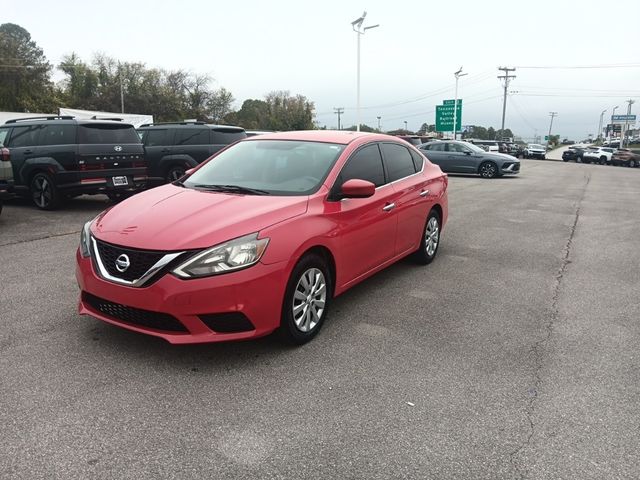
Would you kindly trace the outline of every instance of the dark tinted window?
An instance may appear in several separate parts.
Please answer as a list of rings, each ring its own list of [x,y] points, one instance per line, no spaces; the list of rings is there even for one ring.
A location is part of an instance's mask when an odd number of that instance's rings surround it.
[[[449,143],[447,144],[449,153],[450,152],[463,153],[470,151],[470,149],[469,149],[463,145],[455,143]]]
[[[133,126],[125,124],[121,125],[103,124],[92,124],[88,125],[80,125],[78,128],[78,143],[83,144],[123,144],[140,143],[140,139]]]
[[[424,158],[418,153],[412,150],[410,152],[414,163],[415,171],[418,172],[422,170],[422,167],[424,162]]]
[[[353,154],[344,166],[340,175],[340,182],[343,183],[348,180],[353,179],[358,179],[370,181],[378,187],[385,183],[382,159],[377,145],[369,145],[359,150]]]
[[[396,144],[383,143],[381,146],[389,178],[389,181],[394,181],[415,173],[414,164],[408,149]]]
[[[42,126],[38,139],[38,143],[41,145],[67,145],[76,143],[76,129],[75,125],[67,124],[48,124]]]
[[[156,146],[161,146],[170,145],[170,142],[168,140],[167,129],[150,129],[142,132],[142,140],[145,146],[151,147]]]
[[[177,129],[175,133],[175,145],[206,145],[210,144],[210,133],[208,128],[203,128],[199,129]]]
[[[221,144],[226,145],[242,139],[247,137],[246,133],[242,130],[230,129],[217,129],[212,131],[212,144]]]
[[[9,141],[9,147],[15,147],[13,148],[32,146],[37,146],[37,135],[41,125],[32,125],[30,126],[17,126],[13,128],[13,131]]]
[[[0,145],[5,145],[9,131],[9,129],[7,128],[0,128]]]

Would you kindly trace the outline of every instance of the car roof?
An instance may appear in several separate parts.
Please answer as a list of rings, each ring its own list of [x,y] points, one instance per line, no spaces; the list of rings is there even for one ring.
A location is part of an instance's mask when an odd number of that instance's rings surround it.
[[[245,141],[280,140],[307,141],[341,144],[348,144],[358,139],[368,137],[372,140],[387,141],[391,140],[400,143],[399,137],[389,135],[363,132],[327,130],[306,130],[304,131],[295,131],[271,133],[247,138]]]
[[[127,122],[123,122],[118,120],[98,119],[82,119],[63,117],[58,118],[51,118],[15,119],[15,121],[11,120],[6,121],[2,126],[19,126],[23,125],[46,124],[90,125],[98,125],[102,124],[115,125],[123,125],[131,128],[133,125]]]
[[[239,132],[245,132],[244,128],[238,126],[228,125],[207,124],[202,122],[159,122],[161,123],[146,124],[140,125],[139,130],[148,129],[184,128],[208,128],[214,130],[225,130],[229,131],[231,130]]]

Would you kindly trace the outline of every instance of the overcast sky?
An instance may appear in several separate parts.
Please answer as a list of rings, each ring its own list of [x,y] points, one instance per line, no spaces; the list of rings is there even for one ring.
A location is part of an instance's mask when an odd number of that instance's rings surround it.
[[[144,62],[149,66],[211,74],[216,84],[232,91],[238,108],[245,98],[260,98],[271,90],[287,90],[305,95],[315,103],[319,125],[337,126],[333,107],[344,107],[343,125],[355,124],[356,84],[356,35],[349,24],[367,10],[366,24],[381,24],[362,37],[362,122],[375,127],[379,115],[384,129],[402,128],[406,119],[410,130],[435,121],[435,105],[454,96],[454,73],[461,65],[469,75],[460,80],[459,96],[463,99],[463,124],[501,127],[502,93],[497,66],[517,67],[508,98],[506,126],[522,137],[547,134],[550,110],[558,112],[552,133],[579,140],[596,133],[600,112],[618,105],[620,114],[629,98],[640,99],[640,0],[608,1],[455,1],[289,1],[137,0],[97,2],[62,0],[0,0],[3,14],[0,21],[16,23],[27,29],[51,62],[57,65],[63,55],[75,52],[87,61],[98,51],[119,59]],[[617,68],[534,69],[525,67],[613,65],[636,65]]]

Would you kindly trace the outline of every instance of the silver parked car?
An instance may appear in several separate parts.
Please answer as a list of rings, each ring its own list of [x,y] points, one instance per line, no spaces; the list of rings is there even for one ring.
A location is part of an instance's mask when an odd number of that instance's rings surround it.
[[[491,178],[508,174],[517,174],[520,170],[520,161],[511,155],[494,152],[487,152],[481,148],[468,142],[460,141],[441,141],[426,143],[418,146],[431,162],[437,164],[446,173],[465,173],[478,174],[484,178]]]

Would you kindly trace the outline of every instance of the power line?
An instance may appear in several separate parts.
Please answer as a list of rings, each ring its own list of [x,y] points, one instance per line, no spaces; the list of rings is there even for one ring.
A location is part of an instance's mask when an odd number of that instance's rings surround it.
[[[592,65],[575,65],[571,66],[567,65],[563,66],[559,65],[535,66],[517,66],[514,68],[525,69],[595,69],[618,68],[636,68],[640,67],[640,63],[629,63],[625,64],[623,63],[621,64],[614,64]]]

